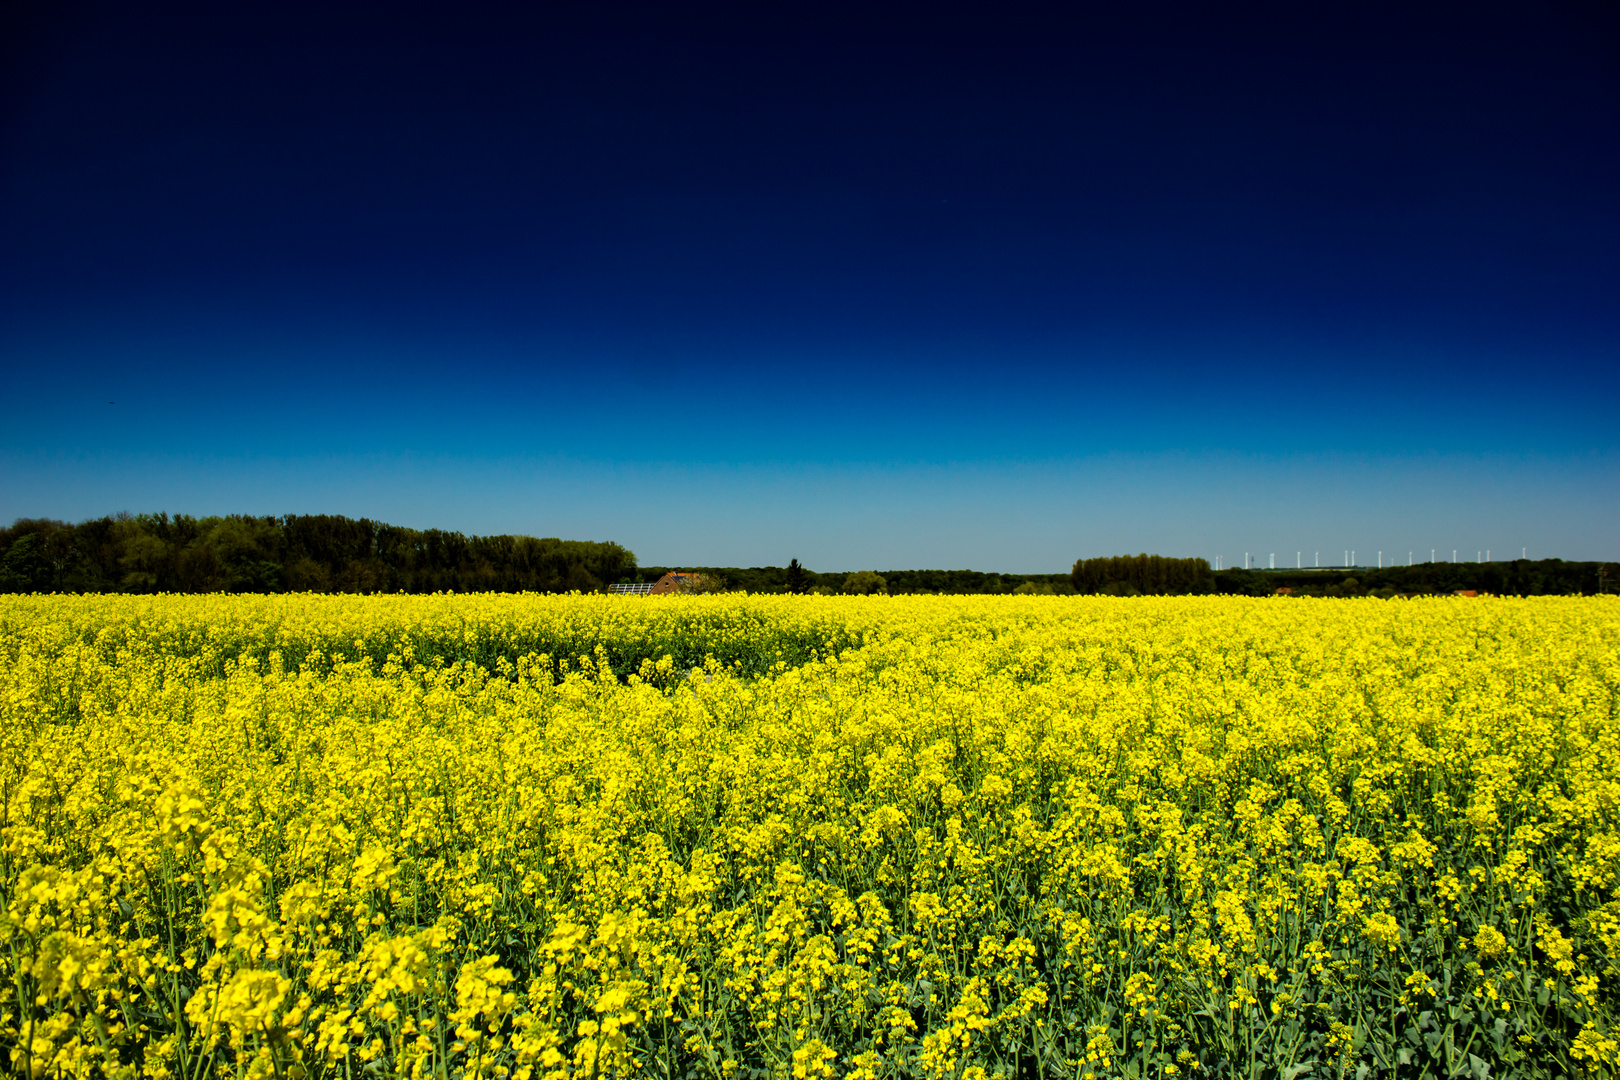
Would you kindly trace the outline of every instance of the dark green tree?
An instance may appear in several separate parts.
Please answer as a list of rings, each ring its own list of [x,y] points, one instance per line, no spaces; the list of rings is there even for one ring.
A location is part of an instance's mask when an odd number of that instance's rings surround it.
[[[852,572],[845,578],[842,591],[847,594],[862,595],[868,595],[886,592],[887,580],[875,571],[867,570]]]
[[[1072,584],[1078,593],[1120,595],[1173,595],[1206,592],[1213,590],[1215,579],[1207,560],[1200,558],[1180,559],[1142,553],[1135,556],[1116,556],[1080,560],[1075,563],[1071,575]]]
[[[54,587],[55,568],[47,550],[47,545],[38,532],[29,532],[15,539],[0,560],[0,592],[38,592],[49,591]]]

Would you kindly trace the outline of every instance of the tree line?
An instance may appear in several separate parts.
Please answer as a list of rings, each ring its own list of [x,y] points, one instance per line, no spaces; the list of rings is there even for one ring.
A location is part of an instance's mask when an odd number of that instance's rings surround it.
[[[160,513],[110,516],[72,524],[48,519],[20,519],[0,534],[0,592],[349,592],[592,591],[621,580],[633,580],[637,569],[634,554],[619,544],[507,535],[473,536],[437,529],[419,530],[336,515],[190,517]]]
[[[1620,565],[1552,559],[1475,563],[1437,563],[1348,571],[1210,569],[1208,561],[1146,554],[1080,559],[1069,574],[1022,574],[934,569],[816,572],[792,560],[784,567],[638,567],[634,554],[618,544],[508,535],[474,536],[437,529],[418,530],[336,515],[192,517],[159,513],[110,516],[71,524],[48,519],[20,519],[0,533],[0,592],[348,592],[597,591],[617,582],[655,581],[669,570],[695,571],[703,577],[702,591],[741,590],[753,593],[937,595],[1049,594],[1162,595],[1212,594],[1270,596],[1285,588],[1296,596],[1389,596],[1477,591],[1501,595],[1561,595],[1620,591]]]
[[[821,572],[802,567],[795,558],[787,566],[725,567],[642,567],[636,572],[640,581],[652,582],[671,570],[699,573],[706,579],[703,591],[740,590],[756,593],[943,595],[1045,594],[1052,595],[1228,595],[1273,596],[1288,588],[1294,596],[1354,596],[1443,595],[1470,590],[1498,595],[1566,595],[1620,592],[1620,564],[1553,559],[1488,563],[1430,563],[1410,567],[1360,568],[1350,571],[1212,569],[1206,559],[1139,554],[1078,560],[1068,574],[1019,574],[939,569]]]
[[[1612,563],[1567,561],[1559,559],[1525,560],[1479,563],[1424,563],[1408,567],[1356,568],[1349,570],[1212,570],[1205,559],[1178,559],[1144,555],[1082,559],[1073,566],[1072,579],[1077,593],[1124,595],[1183,595],[1204,593],[1257,596],[1382,596],[1445,595],[1463,591],[1516,596],[1573,595],[1620,591],[1620,567]]]
[[[1465,591],[1507,596],[1582,595],[1620,592],[1620,564],[1595,561],[1570,561],[1554,558],[1537,560],[1520,559],[1494,562],[1439,562],[1390,567],[1327,571],[1305,570],[1249,571],[1237,569],[1216,572],[1216,592],[1241,595],[1276,595],[1279,589],[1288,589],[1295,596],[1361,596],[1444,595]]]
[[[1216,591],[1216,577],[1207,560],[1200,558],[1176,558],[1144,554],[1078,559],[1071,573],[1071,581],[1076,591],[1083,594],[1134,595],[1181,595]]]
[[[723,567],[643,567],[638,570],[639,580],[652,583],[668,571],[702,574],[711,588],[747,591],[751,593],[934,595],[1025,594],[1073,594],[1068,574],[1013,574],[969,570],[903,569],[840,571],[816,571],[800,566],[795,558],[787,566]]]

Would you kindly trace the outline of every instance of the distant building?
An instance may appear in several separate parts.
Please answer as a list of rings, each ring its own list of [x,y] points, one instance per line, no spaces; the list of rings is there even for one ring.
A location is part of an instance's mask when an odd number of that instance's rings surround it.
[[[701,581],[701,575],[684,572],[667,572],[649,589],[649,595],[664,595],[682,592],[695,585]]]
[[[654,583],[616,584],[608,586],[608,593],[615,595],[630,595],[637,596],[677,594],[688,591],[702,582],[702,575],[689,572],[667,572]]]

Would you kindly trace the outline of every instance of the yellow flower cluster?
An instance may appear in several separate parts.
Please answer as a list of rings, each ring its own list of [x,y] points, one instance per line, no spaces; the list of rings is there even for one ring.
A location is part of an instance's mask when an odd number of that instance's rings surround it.
[[[16,1076],[180,1079],[413,1076],[553,1080],[615,1076],[771,1078],[1407,1075],[1594,1076],[1620,1072],[1620,609],[1614,599],[1277,601],[1239,599],[719,597],[0,597],[0,1065]]]

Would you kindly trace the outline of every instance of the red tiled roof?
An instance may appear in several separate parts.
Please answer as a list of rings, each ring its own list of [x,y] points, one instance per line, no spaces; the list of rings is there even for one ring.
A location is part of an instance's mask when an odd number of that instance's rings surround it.
[[[655,583],[651,591],[651,595],[663,595],[677,592],[684,580],[697,578],[701,575],[688,572],[667,572]]]

